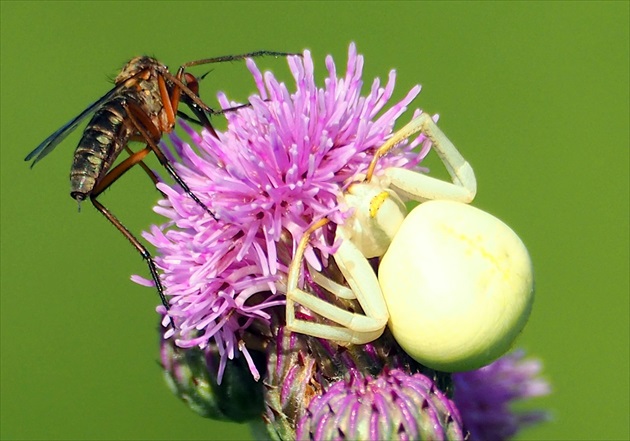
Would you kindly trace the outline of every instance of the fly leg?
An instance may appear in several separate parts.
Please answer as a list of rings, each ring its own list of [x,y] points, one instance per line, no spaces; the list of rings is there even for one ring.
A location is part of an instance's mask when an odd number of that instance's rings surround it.
[[[158,185],[159,180],[156,174],[148,167],[144,161],[139,161],[138,164],[147,174],[154,184],[154,185]],[[135,154],[128,146],[125,146],[125,150],[131,157]],[[166,195],[160,191],[165,198],[167,196]]]
[[[198,91],[198,82],[194,76],[185,72],[186,68],[199,65],[234,61],[257,57],[266,56],[284,57],[289,56],[301,56],[301,54],[263,50],[243,54],[222,56],[197,60],[182,64],[175,75],[171,74],[167,69],[159,69],[158,81],[164,104],[164,110],[169,114],[173,115],[172,120],[174,126],[174,115],[178,113],[177,111],[182,92],[186,97],[182,99],[191,109],[195,115],[199,118],[199,122],[203,125],[216,137],[216,133],[205,114],[214,115],[223,113],[227,110],[235,110],[241,106],[220,111],[213,110],[200,99]],[[174,84],[170,100],[165,99],[168,95],[165,79]],[[171,128],[163,131],[170,132]]]
[[[146,147],[127,158],[115,167],[104,176],[94,188],[90,195],[90,199],[95,208],[105,216],[127,239],[136,249],[147,263],[148,267],[162,303],[168,311],[169,305],[165,295],[163,286],[159,278],[156,265],[150,253],[144,245],[117,219],[113,213],[97,200],[97,197],[106,189],[110,186],[127,171],[136,164],[141,163],[143,158],[151,152],[151,148]]]
[[[173,94],[169,103],[165,103],[165,110],[174,114],[176,113],[181,93],[183,93],[202,110],[212,115],[217,113],[203,102],[199,97],[197,92],[182,81],[185,69],[192,66],[196,66],[206,64],[234,61],[263,56],[289,56],[293,55],[302,56],[300,54],[262,50],[243,54],[222,56],[198,60],[182,64],[179,68],[176,75],[171,74],[166,68],[160,68],[158,78],[161,94],[163,99],[167,96],[165,79],[174,84]],[[166,107],[173,105],[170,110]]]
[[[199,120],[195,120],[182,112],[177,111],[177,115],[187,120],[203,126],[218,140],[218,136],[205,111],[186,94],[182,97],[180,96],[180,88],[174,88],[171,100],[176,103],[181,97],[181,101],[187,104],[194,114]],[[187,86],[197,97],[199,94],[199,84],[196,77],[191,74],[185,73],[183,75]],[[214,112],[213,110],[212,114],[216,114],[221,112]],[[177,105],[175,105],[173,109],[177,109]]]
[[[180,97],[180,101],[186,104],[197,118],[197,120],[181,111],[177,110],[177,116],[185,120],[201,126],[207,129],[214,137],[218,139],[218,136],[207,115],[221,115],[230,112],[249,107],[251,107],[250,103],[239,105],[232,107],[219,110],[214,110],[211,112],[206,112],[198,105],[193,101],[185,94]],[[187,72],[183,74],[187,85],[194,93],[198,95],[199,86],[198,79],[191,74]],[[206,75],[202,75],[201,79]]]
[[[153,123],[143,110],[135,103],[131,101],[125,105],[129,119],[134,126],[142,136],[147,145],[156,155],[161,164],[181,187],[188,196],[189,196],[201,207],[216,220],[215,214],[194,194],[183,180],[177,173],[169,161],[156,143],[156,139],[160,139],[161,135],[160,130]]]
[[[181,77],[180,72],[183,72],[187,67],[224,62],[228,62],[246,59],[247,58],[254,58],[264,56],[284,57],[291,56],[302,56],[302,54],[296,53],[279,52],[275,51],[260,50],[260,51],[251,52],[243,54],[222,56],[192,61],[182,64],[178,71],[178,77]]]

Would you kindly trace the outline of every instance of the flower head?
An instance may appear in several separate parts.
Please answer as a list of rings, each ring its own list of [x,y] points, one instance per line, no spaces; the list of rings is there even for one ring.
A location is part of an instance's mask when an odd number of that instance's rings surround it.
[[[166,382],[172,392],[198,414],[204,417],[219,420],[225,420],[241,422],[259,418],[264,408],[263,399],[263,389],[261,383],[254,380],[247,365],[241,357],[227,362],[222,383],[218,383],[217,370],[219,362],[216,346],[209,346],[202,350],[197,347],[185,349],[175,346],[173,339],[167,339],[161,338],[160,359]],[[264,354],[253,352],[257,365],[264,369]]]
[[[372,440],[383,439],[413,440],[420,439],[464,439],[464,430],[457,410],[453,404],[435,385],[429,378],[419,373],[411,375],[405,371],[384,369],[378,377],[367,376],[355,370],[351,371],[348,379],[339,380],[309,403],[306,416],[298,423],[297,439],[327,440],[334,439]]]
[[[172,135],[173,152],[168,152],[179,174],[193,191],[216,215],[216,219],[204,211],[179,188],[157,184],[166,197],[155,210],[169,220],[162,225],[153,227],[145,236],[157,249],[157,261],[170,303],[170,311],[159,310],[175,323],[162,339],[162,363],[171,389],[202,416],[235,421],[265,420],[264,434],[274,439],[463,439],[468,435],[462,424],[469,425],[474,437],[492,439],[511,435],[519,424],[539,420],[537,414],[513,414],[507,407],[509,400],[542,394],[545,388],[533,378],[538,368],[520,362],[520,358],[506,358],[478,371],[452,375],[428,369],[409,357],[386,330],[381,337],[365,345],[342,347],[328,340],[286,331],[283,308],[287,274],[299,240],[312,224],[326,217],[330,222],[312,235],[305,258],[332,279],[340,275],[333,259],[328,259],[338,245],[331,240],[337,227],[352,214],[341,196],[351,183],[362,180],[377,149],[391,136],[394,124],[421,88],[415,86],[402,101],[384,110],[394,88],[394,71],[383,88],[376,79],[367,95],[361,96],[363,59],[351,44],[345,76],[338,78],[335,65],[329,56],[326,61],[328,73],[323,89],[315,86],[313,62],[307,50],[302,57],[289,57],[289,66],[297,87],[292,92],[269,73],[262,74],[251,60],[247,62],[259,93],[249,98],[251,106],[226,114],[228,129],[216,137],[206,131],[199,134],[181,122],[196,148]],[[431,146],[422,135],[400,145],[377,163],[376,174],[389,167],[417,168]],[[304,271],[304,290],[355,312],[361,307],[356,300],[339,298],[314,282],[311,272]],[[236,106],[221,94],[220,101],[224,108]],[[313,319],[308,309],[299,309],[300,318]]]
[[[267,349],[268,362],[265,383],[265,419],[271,439],[310,439],[314,440],[337,439],[367,440],[372,439],[463,439],[464,433],[458,411],[447,395],[450,390],[450,375],[436,372],[419,365],[402,352],[389,333],[375,341],[361,346],[341,347],[330,341],[288,331],[285,327],[272,325],[273,338]]]
[[[254,322],[270,324],[270,308],[285,302],[278,289],[285,277],[295,245],[310,224],[326,216],[332,223],[314,235],[306,258],[316,267],[322,267],[313,250],[318,251],[324,261],[335,248],[324,239],[336,224],[341,224],[350,212],[338,199],[343,190],[365,172],[376,150],[391,134],[396,120],[421,89],[415,86],[402,101],[383,111],[394,90],[395,72],[391,72],[384,88],[377,78],[366,96],[361,96],[363,59],[351,44],[345,76],[339,79],[331,56],[325,61],[329,74],[323,89],[315,85],[313,60],[307,50],[302,57],[289,57],[289,64],[296,86],[292,93],[270,73],[262,74],[251,59],[248,64],[259,93],[249,98],[251,106],[226,114],[228,129],[216,138],[206,131],[199,134],[183,123],[198,151],[176,137],[171,138],[179,158],[175,163],[177,171],[195,194],[216,214],[218,221],[205,213],[181,190],[162,183],[157,185],[167,197],[155,210],[170,220],[144,236],[158,249],[156,261],[162,272],[163,283],[170,298],[170,314],[179,332],[176,343],[181,347],[203,347],[214,339],[221,357],[220,378],[227,359],[233,358],[238,350],[249,358],[243,335]],[[418,153],[412,150],[425,139],[419,136],[379,162],[379,167],[415,167],[428,151],[429,144]],[[236,105],[221,95],[220,101],[223,108]],[[259,376],[254,364],[249,364],[255,379]]]
[[[548,413],[543,411],[528,411],[516,412],[510,407],[514,402],[550,394],[550,384],[539,376],[543,365],[537,360],[530,359],[524,360],[524,351],[516,351],[505,356],[487,366],[473,371],[452,374],[454,386],[454,401],[461,413],[465,425],[471,434],[470,440],[505,440],[511,438],[520,428],[549,419]]]

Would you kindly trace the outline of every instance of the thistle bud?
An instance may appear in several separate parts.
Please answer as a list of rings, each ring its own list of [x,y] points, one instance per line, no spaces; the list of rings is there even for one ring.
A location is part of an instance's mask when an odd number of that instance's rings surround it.
[[[306,416],[299,421],[296,436],[300,440],[324,440],[341,439],[364,440],[392,439],[405,440],[464,440],[464,433],[460,416],[452,402],[436,388],[435,384],[427,377],[419,373],[410,375],[400,370],[385,370],[377,377],[366,376],[358,371],[351,371],[349,378],[337,381],[322,395],[315,398],[308,407]]]
[[[216,348],[209,347],[203,350],[197,347],[186,349],[175,346],[172,339],[161,341],[161,363],[164,370],[164,377],[171,391],[183,401],[194,411],[204,417],[219,420],[226,420],[236,422],[244,422],[260,416],[264,408],[262,384],[253,379],[247,363],[242,357],[227,361],[222,381],[218,382],[219,355]],[[252,352],[253,356],[265,358],[260,353]]]

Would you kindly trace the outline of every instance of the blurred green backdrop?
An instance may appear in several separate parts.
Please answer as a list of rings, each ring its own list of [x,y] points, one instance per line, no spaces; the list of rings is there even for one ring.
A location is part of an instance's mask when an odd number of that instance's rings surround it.
[[[500,216],[519,233],[531,251],[537,272],[537,298],[533,316],[518,344],[544,360],[546,376],[553,382],[554,394],[533,404],[552,410],[555,421],[521,433],[520,439],[625,439],[629,438],[628,167],[628,2],[496,3],[361,3],[13,2],[1,1],[1,185],[2,403],[1,437],[7,439],[248,439],[248,427],[203,420],[190,412],[164,387],[157,364],[156,293],[129,282],[130,273],[146,274],[145,264],[113,227],[86,202],[79,213],[68,193],[68,170],[80,130],[32,171],[22,158],[42,140],[110,88],[109,80],[126,60],[138,54],[153,54],[173,68],[188,60],[260,49],[299,51],[310,47],[322,78],[325,55],[333,53],[342,72],[349,42],[354,40],[366,58],[365,82],[398,69],[397,99],[418,82],[425,87],[415,105],[441,115],[441,126],[475,168],[480,186],[476,205]],[[138,169],[108,191],[103,200],[137,233],[159,218],[150,211],[158,195]],[[215,90],[244,101],[254,88],[243,63],[216,66],[202,85],[204,99],[213,104]],[[260,63],[289,80],[285,60],[266,60]]]

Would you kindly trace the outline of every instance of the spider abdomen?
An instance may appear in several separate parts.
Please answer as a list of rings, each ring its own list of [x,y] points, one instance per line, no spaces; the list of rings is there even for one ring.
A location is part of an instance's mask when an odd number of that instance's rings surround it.
[[[493,216],[469,205],[450,201],[441,200],[426,202],[418,206],[408,215],[379,265],[379,280],[390,316],[388,325],[397,341],[409,355],[425,365],[444,371],[461,371],[475,369],[487,364],[505,353],[527,322],[533,303],[533,271],[528,252],[519,237],[505,224]]]

